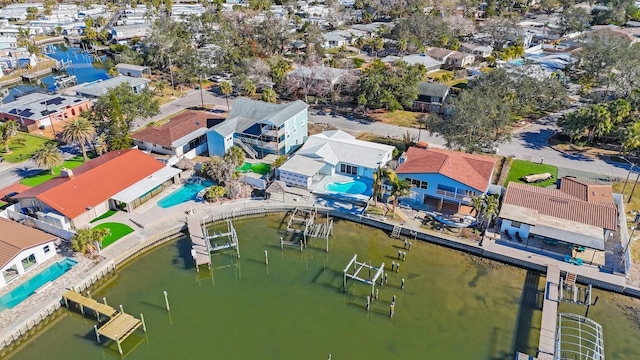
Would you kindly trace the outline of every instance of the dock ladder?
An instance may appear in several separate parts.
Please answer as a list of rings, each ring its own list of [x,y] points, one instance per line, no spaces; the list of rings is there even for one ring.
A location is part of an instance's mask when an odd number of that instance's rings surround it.
[[[392,237],[390,238],[400,238],[401,230],[402,232],[402,226],[396,225],[394,225],[394,227],[390,236]]]

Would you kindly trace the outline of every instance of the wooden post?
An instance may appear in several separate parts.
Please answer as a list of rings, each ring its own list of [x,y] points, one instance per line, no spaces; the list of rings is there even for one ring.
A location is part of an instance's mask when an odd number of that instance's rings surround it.
[[[64,299],[65,305],[68,309],[69,307],[69,305],[68,300],[65,296],[63,299]]]
[[[168,300],[168,295],[166,291],[163,291],[165,300],[166,310],[169,311],[170,311],[170,308]]]
[[[103,297],[103,302],[105,305],[109,305],[107,303],[106,297]]]
[[[92,299],[90,298],[92,298],[91,295],[90,291],[87,291],[87,294],[88,298]]]
[[[100,336],[99,332],[98,331],[97,325],[94,325],[94,329],[96,337],[98,343],[101,343]]]
[[[84,311],[84,306],[82,304],[78,304],[80,305],[81,314],[83,315],[85,314]]]
[[[122,313],[124,313],[123,306],[121,305],[119,305],[120,311]]]
[[[120,342],[118,338],[118,335],[115,335],[115,339],[118,347],[119,352],[122,357],[123,353]]]
[[[268,254],[267,250],[264,251],[265,257],[265,264],[267,265],[269,264],[268,259]]]
[[[143,330],[146,334],[146,326],[143,314],[142,313],[140,314]]]

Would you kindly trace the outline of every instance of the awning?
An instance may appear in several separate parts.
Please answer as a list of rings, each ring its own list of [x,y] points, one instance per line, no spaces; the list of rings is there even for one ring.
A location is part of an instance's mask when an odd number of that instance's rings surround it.
[[[181,172],[181,170],[173,167],[166,166],[146,178],[135,183],[129,187],[111,197],[111,199],[127,204],[135,200],[151,191],[163,183]]]

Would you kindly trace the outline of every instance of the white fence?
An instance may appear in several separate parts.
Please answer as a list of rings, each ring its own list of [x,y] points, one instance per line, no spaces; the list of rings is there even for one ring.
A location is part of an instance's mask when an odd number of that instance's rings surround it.
[[[9,218],[15,221],[19,222],[23,224],[33,223],[35,228],[51,234],[66,240],[70,240],[75,233],[58,227],[40,220],[17,212],[7,209],[6,211]]]

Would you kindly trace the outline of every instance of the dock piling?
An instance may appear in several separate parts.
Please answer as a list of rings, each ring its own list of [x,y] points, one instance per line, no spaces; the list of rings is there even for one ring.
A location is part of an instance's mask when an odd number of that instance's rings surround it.
[[[97,342],[101,344],[100,335],[98,331],[97,325],[94,325],[94,329],[96,337]]]
[[[390,304],[390,318],[393,318],[394,314],[394,312],[395,304]]]
[[[87,292],[87,296],[88,298],[92,298],[91,295],[90,291],[88,289]]]
[[[104,304],[108,306],[108,304],[106,298],[107,297],[103,297],[103,299],[102,299]]]
[[[120,312],[124,313],[123,307],[124,306],[120,305],[119,304]]]
[[[119,352],[122,357],[123,353],[121,346],[120,341],[120,339],[119,341],[117,334],[115,337]]]
[[[269,265],[268,258],[268,254],[267,250],[264,251],[265,257],[265,264],[268,265]]]
[[[166,310],[169,311],[170,311],[170,307],[168,299],[168,295],[166,291],[163,291],[164,296],[165,300]]]
[[[401,279],[401,290],[403,290],[405,286],[405,279]]]
[[[140,316],[142,324],[143,330],[146,334],[146,325],[144,317],[142,313],[141,312]]]

